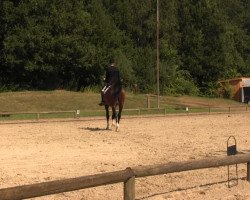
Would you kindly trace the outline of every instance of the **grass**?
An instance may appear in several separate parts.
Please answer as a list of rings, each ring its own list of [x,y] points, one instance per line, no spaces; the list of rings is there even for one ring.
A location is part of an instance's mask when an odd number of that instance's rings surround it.
[[[0,113],[7,112],[30,112],[59,111],[81,110],[80,117],[91,116],[104,116],[104,111],[103,107],[98,106],[100,99],[100,94],[91,92],[74,92],[62,90],[58,90],[54,91],[36,91],[14,92],[10,92],[0,93]],[[124,109],[140,109],[140,111],[136,110],[124,110],[123,115],[152,114],[177,113],[186,113],[186,107],[189,107],[189,112],[208,112],[208,108],[204,107],[223,107],[227,110],[230,105],[230,107],[247,105],[230,100],[199,97],[184,96],[176,97],[164,96],[160,98],[160,110],[149,110],[145,109],[147,106],[147,99],[145,94],[139,94],[127,93],[125,102]],[[35,114],[14,114],[6,117],[0,116],[0,120],[27,119],[36,119],[37,115]],[[40,114],[40,118],[73,118],[73,113],[61,113],[57,114],[53,113],[54,114]],[[157,108],[157,99],[154,97],[150,97],[150,108]],[[217,111],[222,109],[218,108]]]

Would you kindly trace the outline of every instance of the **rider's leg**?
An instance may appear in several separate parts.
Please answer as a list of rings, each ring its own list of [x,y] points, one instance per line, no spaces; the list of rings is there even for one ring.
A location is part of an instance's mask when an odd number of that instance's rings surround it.
[[[99,106],[103,106],[104,104],[103,96],[103,92],[101,92],[101,103],[100,101]]]
[[[101,92],[101,103],[100,101],[99,106],[103,106],[104,105],[103,94],[107,86],[108,85],[105,85]]]

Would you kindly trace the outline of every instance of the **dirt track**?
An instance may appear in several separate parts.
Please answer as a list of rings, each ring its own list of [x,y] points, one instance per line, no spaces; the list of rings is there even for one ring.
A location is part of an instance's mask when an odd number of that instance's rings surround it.
[[[247,114],[219,115],[186,116],[122,119],[119,132],[104,130],[106,124],[105,120],[100,120],[44,123],[0,124],[0,184],[1,188],[60,179],[94,174],[119,170],[135,166],[156,164],[202,158],[214,156],[226,155],[226,142],[229,135],[234,135],[238,143],[238,151],[250,153],[250,125],[249,121],[250,113]],[[250,183],[240,179],[238,186],[227,189],[227,167],[200,170],[136,179],[136,199],[162,200],[167,199],[212,199],[243,200],[250,199]],[[123,184],[115,184],[100,187],[38,198],[39,199],[83,199],[100,200],[107,199],[114,200],[123,198]],[[238,169],[240,177],[246,178],[246,164],[241,164]],[[230,170],[234,172],[233,165]]]

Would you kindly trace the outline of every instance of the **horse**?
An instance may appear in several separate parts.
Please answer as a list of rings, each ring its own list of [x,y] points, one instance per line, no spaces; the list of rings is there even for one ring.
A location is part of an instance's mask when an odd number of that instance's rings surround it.
[[[118,97],[118,100],[115,99],[115,89],[113,85],[109,85],[105,91],[106,92],[102,92],[104,104],[106,112],[107,125],[106,130],[108,130],[110,129],[109,120],[109,107],[113,108],[112,109],[112,126],[115,125],[116,127],[116,131],[120,130],[119,129],[119,124],[121,117],[121,115],[125,100],[125,91],[122,89]],[[116,110],[118,104],[119,109],[118,114],[118,116]]]

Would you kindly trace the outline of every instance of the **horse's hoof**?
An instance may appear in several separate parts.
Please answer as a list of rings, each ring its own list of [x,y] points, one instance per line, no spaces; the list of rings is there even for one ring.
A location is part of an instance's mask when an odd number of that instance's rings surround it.
[[[119,125],[117,125],[116,128],[116,132],[120,131],[119,130]]]

